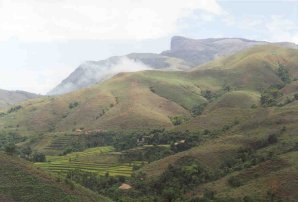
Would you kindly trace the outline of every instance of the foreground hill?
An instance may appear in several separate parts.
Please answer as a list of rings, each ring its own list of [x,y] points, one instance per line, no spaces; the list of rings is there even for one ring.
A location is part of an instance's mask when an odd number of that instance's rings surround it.
[[[54,179],[44,172],[34,167],[29,163],[16,157],[9,156],[1,152],[0,153],[0,201],[19,201],[17,202],[26,201],[38,202],[41,201],[93,201],[111,201],[103,197],[101,197],[94,193],[77,185],[70,184],[66,184]]]
[[[35,98],[39,96],[35,94],[23,91],[11,91],[1,90],[0,88],[0,108],[7,108],[7,107],[22,101],[29,99]]]

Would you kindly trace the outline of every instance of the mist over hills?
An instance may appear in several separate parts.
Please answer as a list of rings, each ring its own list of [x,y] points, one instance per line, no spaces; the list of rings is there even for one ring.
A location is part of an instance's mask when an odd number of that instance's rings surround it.
[[[124,56],[116,56],[100,61],[88,61],[82,64],[64,80],[56,87],[47,94],[51,95],[60,94],[66,93],[82,88],[89,86],[96,83],[104,81],[121,72],[132,72],[146,70],[154,69],[159,70],[185,70],[189,68],[188,64],[184,61],[177,58],[173,58],[156,54],[148,53],[134,53]]]
[[[222,38],[200,39],[194,39],[178,36],[174,36],[171,40],[171,49],[160,54],[146,53],[134,53],[123,56],[116,56],[100,61],[89,61],[82,64],[57,86],[48,93],[50,95],[62,94],[86,87],[96,83],[99,83],[121,72],[132,72],[151,69],[169,71],[187,71],[197,66],[208,62],[219,57],[228,56],[254,46],[259,45],[272,44],[268,42],[236,38]],[[285,42],[279,43],[272,43],[282,47],[297,48],[296,44]]]

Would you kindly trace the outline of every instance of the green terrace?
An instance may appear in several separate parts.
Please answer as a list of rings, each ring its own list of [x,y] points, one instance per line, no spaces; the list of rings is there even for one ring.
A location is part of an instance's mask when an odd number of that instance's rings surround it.
[[[73,170],[78,169],[84,171],[96,173],[99,175],[106,175],[107,173],[112,176],[131,176],[134,165],[140,165],[143,163],[139,161],[130,162],[130,163],[125,162],[121,162],[120,159],[121,152],[115,152],[114,148],[110,146],[102,147],[90,148],[85,150],[81,152],[73,152],[68,154],[64,156],[46,156],[47,162],[38,162],[34,164],[37,166],[46,169],[46,170],[60,174],[66,174],[68,170]]]

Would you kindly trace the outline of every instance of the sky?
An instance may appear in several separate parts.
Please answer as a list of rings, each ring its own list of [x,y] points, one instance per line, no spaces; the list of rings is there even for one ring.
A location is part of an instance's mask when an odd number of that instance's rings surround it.
[[[123,55],[133,52],[148,52],[159,53],[170,48],[170,37],[177,35],[194,38],[238,37],[257,40],[262,40],[274,42],[283,41],[298,43],[298,1],[277,0],[273,1],[267,0],[260,1],[228,0],[0,0],[0,89],[13,90],[22,90],[42,94],[46,93],[57,85],[82,63],[89,60],[101,60],[116,55]]]

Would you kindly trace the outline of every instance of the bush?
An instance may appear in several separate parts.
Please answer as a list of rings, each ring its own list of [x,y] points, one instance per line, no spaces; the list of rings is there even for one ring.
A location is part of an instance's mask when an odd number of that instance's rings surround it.
[[[233,187],[238,187],[242,185],[242,183],[240,179],[239,178],[235,176],[231,176],[228,180],[229,185],[231,185]]]
[[[203,197],[207,199],[214,199],[215,197],[215,192],[211,190],[207,189],[206,190],[205,188]]]
[[[8,114],[9,113],[15,112],[21,109],[23,107],[19,105],[18,105],[14,107],[13,107],[8,110]]]
[[[276,134],[272,134],[270,135],[269,135],[267,140],[268,142],[268,144],[273,144],[278,142],[277,135]]]
[[[207,99],[209,101],[216,97],[216,94],[209,90],[205,90],[201,92],[201,95]]]
[[[280,63],[279,67],[280,66],[277,70],[277,74],[280,79],[285,83],[290,83],[291,80],[290,79],[289,74],[287,69],[285,69]]]
[[[16,152],[16,148],[15,144],[11,143],[10,143],[6,145],[4,149],[7,154],[11,155],[15,153]]]
[[[31,148],[28,146],[27,147],[23,147],[20,151],[21,155],[21,157],[29,158],[32,152]]]
[[[186,121],[187,121],[187,118],[183,116],[173,116],[175,117],[170,117],[170,119],[173,125],[176,126],[181,124]]]
[[[267,107],[273,106],[277,105],[277,99],[281,97],[282,95],[282,93],[280,92],[278,87],[274,86],[270,86],[269,88],[264,91],[261,95],[261,105]]]
[[[199,104],[193,107],[191,111],[192,116],[196,116],[201,115],[207,105],[207,103],[202,103],[204,104]]]
[[[72,101],[74,102],[69,103],[69,109],[71,109],[76,107],[80,104],[76,101]]]
[[[34,153],[32,159],[33,162],[45,162],[46,161],[46,157],[45,154],[41,153]]]

